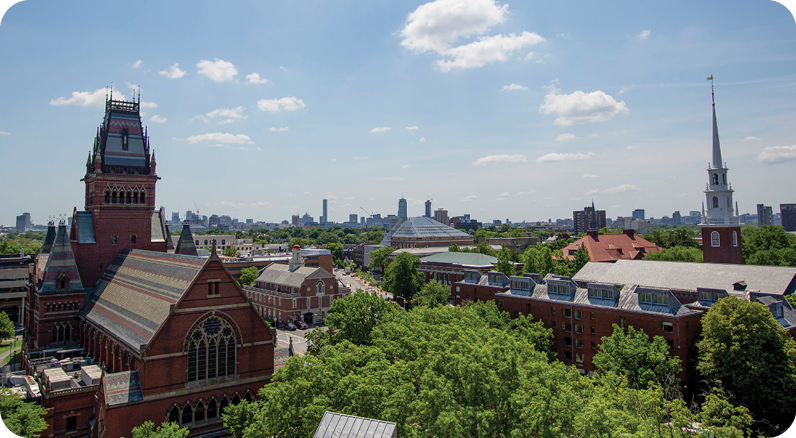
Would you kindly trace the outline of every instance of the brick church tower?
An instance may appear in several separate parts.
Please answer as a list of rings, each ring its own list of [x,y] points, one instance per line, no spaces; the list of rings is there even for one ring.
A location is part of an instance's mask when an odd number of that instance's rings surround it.
[[[95,136],[93,148],[86,163],[85,186],[85,211],[74,211],[70,238],[76,262],[85,287],[93,287],[102,274],[111,264],[123,248],[127,248],[166,252],[169,235],[162,212],[155,210],[156,164],[154,152],[150,153],[149,139],[142,125],[140,115],[140,93],[138,101],[126,101],[114,100],[112,94],[106,102],[104,119]]]
[[[707,169],[709,180],[705,190],[707,205],[707,213],[703,202],[701,230],[702,236],[703,261],[707,263],[720,263],[743,264],[741,241],[740,221],[737,213],[737,205],[734,210],[732,198],[734,191],[728,181],[727,176],[728,168],[722,161],[713,92],[712,75],[707,79],[711,80],[713,108],[713,149],[712,160]]]

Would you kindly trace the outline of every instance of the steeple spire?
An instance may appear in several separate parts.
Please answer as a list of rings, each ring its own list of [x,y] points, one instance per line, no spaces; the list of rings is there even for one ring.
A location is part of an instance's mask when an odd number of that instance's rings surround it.
[[[713,81],[714,77],[712,75],[706,79],[711,81],[711,92],[713,112],[713,141],[712,168],[724,168],[723,163],[721,155],[720,144],[717,123],[715,107],[715,98],[714,94]]]

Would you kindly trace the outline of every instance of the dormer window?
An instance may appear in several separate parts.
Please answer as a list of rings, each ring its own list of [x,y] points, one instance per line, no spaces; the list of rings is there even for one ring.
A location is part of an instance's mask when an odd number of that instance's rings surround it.
[[[129,147],[128,138],[128,130],[126,127],[122,132],[122,149],[123,151],[127,151]]]
[[[775,318],[783,318],[783,304],[779,303],[772,308],[772,312]]]

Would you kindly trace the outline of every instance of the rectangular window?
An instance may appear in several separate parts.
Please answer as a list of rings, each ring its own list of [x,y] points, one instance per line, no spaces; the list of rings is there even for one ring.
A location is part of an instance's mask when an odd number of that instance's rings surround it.
[[[668,333],[672,333],[673,331],[673,324],[669,322],[663,322],[662,324],[662,328],[663,332]]]
[[[583,317],[583,311],[579,310],[576,310],[575,313],[575,318],[578,319],[582,319]]]
[[[585,359],[585,358],[584,354],[580,353],[579,353],[577,354],[576,355],[576,361],[579,363],[583,363]]]
[[[652,304],[652,294],[650,293],[640,293],[639,296],[639,302],[641,303],[648,304]]]
[[[565,346],[572,346],[572,338],[570,337],[566,337],[565,336],[564,341]]]
[[[569,322],[562,322],[562,329],[566,332],[571,332],[572,328],[572,324]]]
[[[555,307],[551,307],[551,312],[554,316],[556,311],[555,308]]]
[[[292,302],[294,310],[296,307],[297,309],[297,299],[293,299]]]
[[[595,342],[591,342],[591,349],[594,350],[596,349],[596,344]]]
[[[614,291],[609,289],[603,289],[602,292],[602,298],[604,299],[613,300],[614,298]]]
[[[565,308],[562,309],[562,314],[563,316],[568,318],[571,317],[571,309]]]
[[[117,243],[117,236],[115,235],[113,235],[111,239],[112,243],[112,245],[116,245]]]
[[[590,312],[590,319],[593,320],[595,319],[595,314],[594,312]]]
[[[576,324],[575,327],[575,333],[582,334],[583,332],[583,326],[579,324]]]
[[[76,416],[71,416],[66,418],[66,430],[69,431],[76,430],[77,428],[77,420]]]
[[[576,339],[575,342],[575,347],[579,349],[583,348],[583,340],[581,339]]]
[[[668,296],[664,294],[654,294],[653,296],[653,300],[654,304],[664,305],[668,305]]]
[[[626,326],[626,320],[624,316],[620,317],[620,326],[621,328],[625,328]]]
[[[672,339],[666,339],[666,340],[668,347],[670,350],[674,348],[674,343]]]
[[[530,303],[527,303],[526,306],[526,315],[531,315],[531,307]]]
[[[136,235],[132,235],[131,238],[131,244],[136,244],[137,238],[137,236]]]
[[[565,351],[564,354],[566,360],[572,360],[572,352],[570,351]]]
[[[308,309],[312,307],[311,304],[311,298],[307,297],[309,298],[306,298],[306,308],[308,308]]]
[[[504,305],[504,304],[503,300],[497,300],[497,302],[498,308],[503,309]]]
[[[590,334],[593,335],[595,334],[595,327],[590,327]]]

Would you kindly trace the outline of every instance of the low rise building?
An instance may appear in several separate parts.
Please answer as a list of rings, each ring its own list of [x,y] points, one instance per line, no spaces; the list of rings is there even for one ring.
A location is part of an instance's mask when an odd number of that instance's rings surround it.
[[[660,250],[658,246],[636,235],[633,230],[624,230],[624,234],[600,234],[596,231],[590,231],[582,238],[563,248],[563,255],[570,260],[574,260],[576,252],[582,245],[586,248],[592,262],[614,262],[621,259],[635,259],[640,260],[647,254],[656,252]]]
[[[418,270],[425,278],[426,283],[433,281],[446,285],[450,285],[464,279],[464,272],[467,270],[476,271],[485,274],[493,270],[497,261],[496,257],[478,253],[452,252],[446,252],[421,258],[421,264]]]

